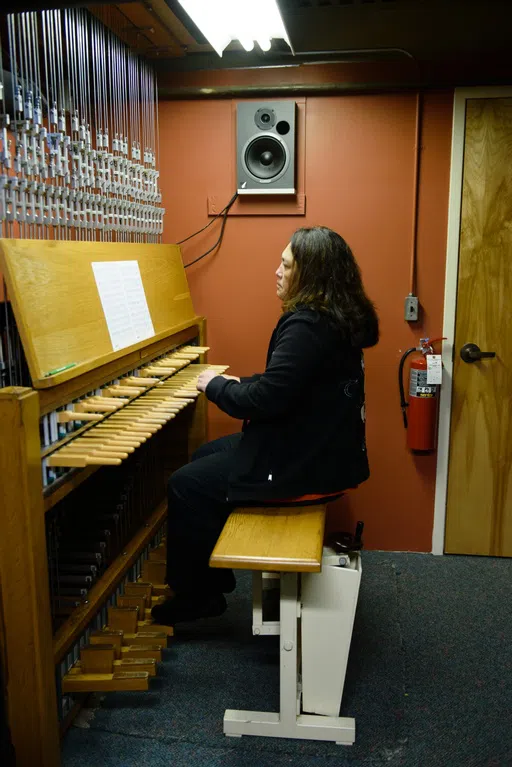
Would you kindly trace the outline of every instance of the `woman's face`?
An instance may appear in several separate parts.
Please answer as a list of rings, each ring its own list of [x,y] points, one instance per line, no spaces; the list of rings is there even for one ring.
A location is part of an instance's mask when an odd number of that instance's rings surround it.
[[[276,271],[277,281],[277,295],[279,299],[284,300],[287,294],[290,278],[293,270],[294,262],[290,242],[282,253],[280,265]]]

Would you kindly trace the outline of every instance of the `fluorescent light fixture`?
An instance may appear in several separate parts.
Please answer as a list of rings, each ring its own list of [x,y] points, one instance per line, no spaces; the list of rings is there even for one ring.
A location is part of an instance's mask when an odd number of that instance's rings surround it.
[[[272,38],[282,38],[291,47],[280,13],[276,0],[178,0],[182,6],[216,51],[220,57],[232,40],[239,40],[246,51],[253,51],[255,40],[263,51],[270,50]]]

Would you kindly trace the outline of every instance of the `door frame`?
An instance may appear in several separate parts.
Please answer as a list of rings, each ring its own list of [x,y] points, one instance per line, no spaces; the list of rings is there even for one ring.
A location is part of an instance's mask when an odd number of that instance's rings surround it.
[[[461,206],[462,208],[462,191],[466,105],[467,99],[482,98],[505,98],[512,97],[512,87],[496,87],[455,88],[454,95],[448,215],[443,328],[443,336],[447,339],[443,344],[442,358],[443,373],[440,397],[438,444],[436,474],[432,552],[436,556],[444,553],[449,462],[451,411],[453,380],[454,341],[455,331],[459,257]]]

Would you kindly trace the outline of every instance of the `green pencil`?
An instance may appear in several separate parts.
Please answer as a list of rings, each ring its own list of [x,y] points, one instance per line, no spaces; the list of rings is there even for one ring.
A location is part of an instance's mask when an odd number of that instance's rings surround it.
[[[45,377],[49,377],[50,376],[55,375],[71,368],[77,365],[77,362],[73,362],[61,367],[45,373]]]

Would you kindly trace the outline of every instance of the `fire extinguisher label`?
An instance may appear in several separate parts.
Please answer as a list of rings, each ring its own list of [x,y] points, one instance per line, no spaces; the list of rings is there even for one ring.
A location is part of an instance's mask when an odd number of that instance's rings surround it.
[[[429,354],[426,356],[427,368],[427,382],[429,385],[436,384],[442,385],[442,359],[441,355]]]
[[[410,384],[409,395],[415,397],[430,398],[436,396],[436,386],[427,384],[427,370],[419,370],[411,369],[410,374]]]

